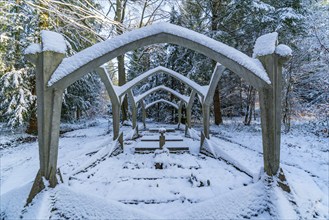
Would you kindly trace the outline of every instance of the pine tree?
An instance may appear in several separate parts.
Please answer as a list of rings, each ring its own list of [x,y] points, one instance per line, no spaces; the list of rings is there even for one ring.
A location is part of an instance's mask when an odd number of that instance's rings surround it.
[[[56,31],[62,33],[67,41],[69,46],[68,55],[71,55],[95,43],[101,39],[100,35],[96,34],[100,31],[100,24],[96,22],[95,16],[86,16],[93,12],[86,10],[87,5],[93,9],[99,8],[99,5],[95,4],[93,0],[83,1],[62,1],[50,2],[45,0],[33,1],[11,0],[5,3],[1,2],[0,22],[1,38],[0,54],[1,60],[0,67],[1,85],[0,101],[1,99],[1,116],[0,120],[6,122],[11,126],[16,126],[25,125],[29,120],[28,132],[36,132],[36,126],[31,126],[33,122],[36,125],[33,115],[36,111],[35,88],[35,73],[29,69],[29,64],[25,62],[23,51],[30,43],[41,43],[39,38],[41,29],[46,29]],[[99,81],[95,74],[89,74],[66,91],[64,97],[65,101],[64,110],[68,115],[79,115],[98,103],[99,93]],[[82,86],[79,90],[81,93],[77,94],[75,88]],[[84,9],[77,11],[76,8]],[[16,82],[21,83],[19,86]]]
[[[25,62],[23,52],[24,48],[35,40],[34,28],[36,26],[37,21],[35,17],[35,11],[30,8],[25,2],[17,0],[15,1],[9,1],[5,3],[0,3],[3,10],[0,13],[1,46],[0,53],[1,60],[0,71],[0,85],[1,89],[0,94],[0,110],[1,116],[0,121],[6,122],[8,126],[13,128],[25,124],[33,110],[33,104],[35,101],[35,95],[31,89],[30,89],[34,82],[34,73]]]

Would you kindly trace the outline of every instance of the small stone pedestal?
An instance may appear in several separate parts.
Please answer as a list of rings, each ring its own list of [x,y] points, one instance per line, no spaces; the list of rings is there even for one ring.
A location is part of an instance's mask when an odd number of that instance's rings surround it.
[[[165,138],[164,134],[166,133],[166,129],[164,128],[160,128],[159,131],[160,134],[159,139],[159,145],[160,149],[163,149],[163,147],[165,144]]]

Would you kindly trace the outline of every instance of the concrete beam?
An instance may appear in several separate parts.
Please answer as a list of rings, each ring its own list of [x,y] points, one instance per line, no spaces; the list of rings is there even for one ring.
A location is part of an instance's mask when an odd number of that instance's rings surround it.
[[[179,102],[178,115],[178,130],[180,127],[182,115],[182,109],[185,103],[182,101]]]
[[[149,95],[157,91],[161,90],[166,91],[173,95],[177,98],[186,103],[188,103],[187,102],[189,98],[188,96],[183,95],[172,89],[162,85],[152,88],[145,92],[135,97],[135,102],[137,103],[142,100]]]
[[[117,95],[111,80],[105,68],[104,67],[100,67],[96,69],[96,71],[100,77],[105,86],[106,89],[110,97],[111,102],[112,106],[113,129],[113,140],[115,140],[119,137],[120,129],[120,107],[121,107],[119,98]]]
[[[129,90],[128,93],[128,99],[130,100],[132,113],[132,125],[133,129],[135,129],[137,125],[137,107],[135,99],[133,94],[131,90]]]
[[[208,105],[211,105],[213,101],[213,97],[219,81],[226,68],[222,65],[218,63],[217,64],[212,75],[212,77],[210,81],[209,86],[207,93],[205,97],[204,103]]]
[[[146,116],[146,111],[145,107],[146,105],[144,100],[141,101],[142,112],[142,116],[143,126],[145,130],[146,128],[146,122],[145,124]]]
[[[209,133],[210,121],[210,106],[204,103],[202,105],[203,122],[203,127],[204,133],[203,131],[205,138],[209,139],[210,137],[209,135],[210,131]]]
[[[192,90],[189,101],[186,108],[186,113],[187,121],[186,126],[189,128],[191,128],[191,119],[192,107],[194,102],[195,94],[196,96],[196,91],[194,90]]]
[[[180,108],[178,106],[178,105],[172,102],[168,101],[164,99],[160,99],[158,100],[157,100],[151,103],[147,104],[145,108],[146,110],[152,106],[160,102],[166,103],[170,105],[176,109]]]

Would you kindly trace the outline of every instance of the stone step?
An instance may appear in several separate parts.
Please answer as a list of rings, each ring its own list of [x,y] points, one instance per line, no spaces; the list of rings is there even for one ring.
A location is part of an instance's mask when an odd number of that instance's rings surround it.
[[[135,147],[137,148],[133,148],[135,149],[135,153],[154,153],[156,149],[157,150],[161,148],[157,147]],[[167,149],[168,149],[170,153],[182,153],[189,152],[189,147],[167,147]]]
[[[150,141],[159,141],[159,138],[154,137],[154,138],[141,139],[141,141],[145,142]],[[167,142],[168,141],[183,141],[183,138],[173,138],[167,139],[166,137],[165,141]]]
[[[159,129],[161,128],[149,128],[148,131],[151,132],[159,132]],[[174,128],[165,128],[166,130],[166,132],[174,132],[177,130]]]
[[[117,201],[126,204],[130,204],[137,205],[142,203],[145,204],[162,204],[171,203],[177,201],[179,201],[183,203],[186,202],[192,203],[196,203],[200,202],[195,200],[184,198],[186,197],[182,197],[182,198],[173,199],[163,200],[152,199],[146,200],[119,200]]]

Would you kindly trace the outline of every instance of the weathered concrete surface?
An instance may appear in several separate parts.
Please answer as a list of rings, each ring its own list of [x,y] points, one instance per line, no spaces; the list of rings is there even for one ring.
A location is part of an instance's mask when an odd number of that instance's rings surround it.
[[[105,69],[106,68],[100,67],[96,69],[96,71],[100,77],[105,86],[106,89],[110,97],[111,102],[112,106],[113,129],[113,140],[115,140],[119,137],[120,127],[120,110],[121,104],[120,106],[120,101],[115,91],[111,80],[108,74]]]
[[[263,149],[264,169],[267,174],[271,176],[276,175],[279,169],[280,163],[280,155],[281,133],[281,103],[282,81],[282,63],[279,56],[275,54],[270,54],[259,58],[264,66],[272,83],[271,87],[264,87],[259,89],[259,98],[261,113],[261,121],[262,133]]]
[[[45,51],[29,57],[30,60],[35,62],[36,70],[36,83],[37,105],[38,135],[40,169],[33,185],[27,203],[31,202],[35,195],[44,188],[44,185],[40,183],[42,177],[49,181],[50,187],[55,187],[58,183],[56,175],[57,170],[58,148],[60,121],[63,91],[55,88],[47,88],[47,82],[54,71],[61,62],[65,55],[63,54],[50,51]]]
[[[212,75],[212,77],[210,81],[208,90],[206,95],[204,99],[202,104],[203,120],[203,124],[204,134],[207,139],[209,139],[210,127],[209,129],[210,123],[210,106],[211,106],[213,102],[213,98],[219,81],[226,68],[222,65],[221,64],[217,64]]]
[[[191,119],[192,109],[196,93],[196,91],[194,90],[192,90],[189,101],[186,108],[187,122],[187,126],[185,127],[191,128]]]
[[[146,109],[145,108],[146,104],[144,100],[141,101],[142,113],[142,120],[144,129],[146,129],[146,121],[145,123],[146,117]]]
[[[178,115],[178,128],[179,130],[182,118],[182,112],[183,106],[187,103],[185,103],[182,101],[179,102]]]

